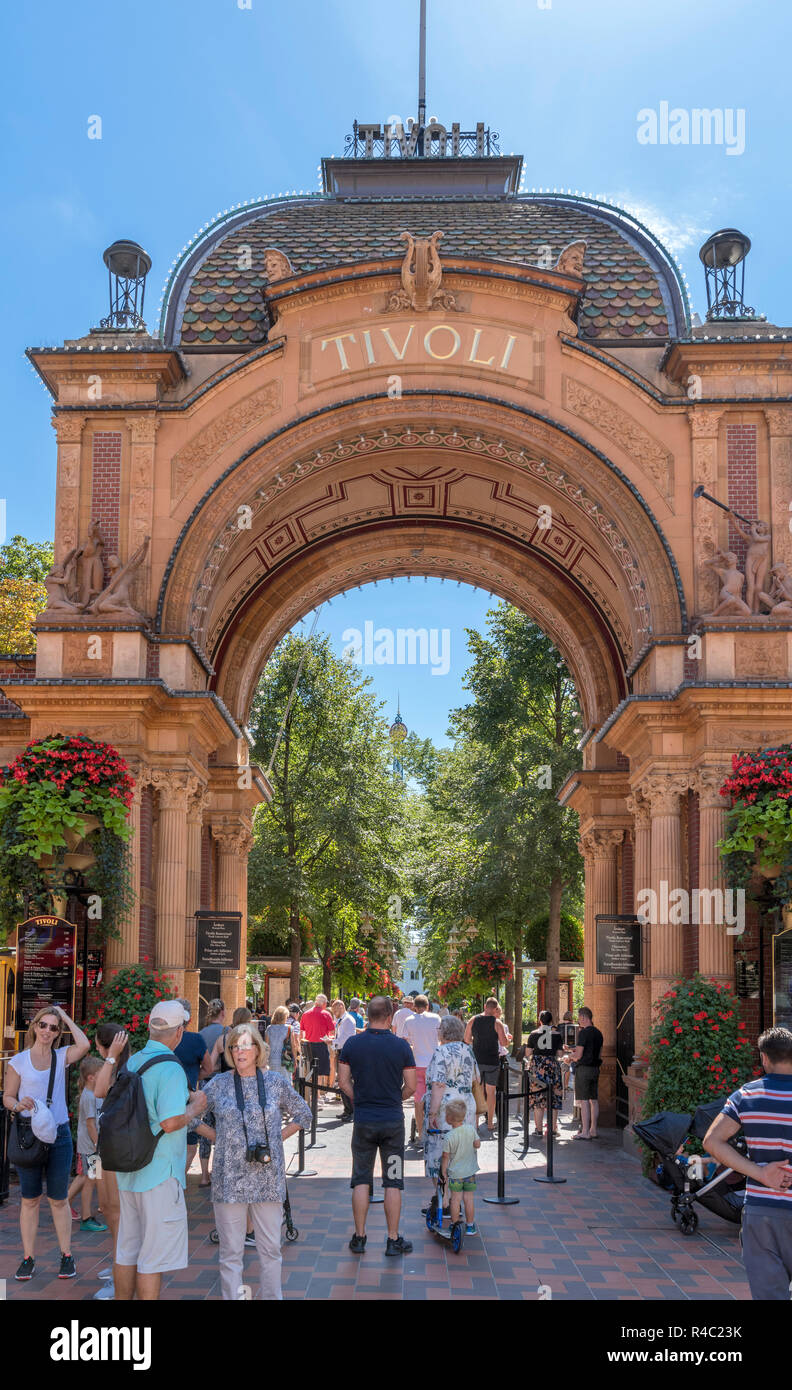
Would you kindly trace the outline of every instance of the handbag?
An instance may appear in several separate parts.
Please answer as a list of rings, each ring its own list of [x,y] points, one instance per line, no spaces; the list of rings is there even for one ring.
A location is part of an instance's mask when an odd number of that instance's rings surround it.
[[[484,1083],[479,1079],[474,1078],[472,1082],[472,1092],[476,1107],[476,1115],[487,1113],[487,1108],[486,1091]]]
[[[42,1142],[33,1131],[31,1118],[18,1115],[13,1115],[8,1142],[8,1160],[16,1168],[37,1168],[46,1164],[52,1145]],[[53,1047],[46,1102],[48,1109],[51,1105],[56,1072],[57,1054]]]

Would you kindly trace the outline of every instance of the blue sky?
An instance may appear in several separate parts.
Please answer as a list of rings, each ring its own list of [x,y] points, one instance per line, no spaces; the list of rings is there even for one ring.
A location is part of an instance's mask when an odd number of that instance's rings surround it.
[[[0,229],[3,274],[0,390],[4,453],[0,494],[7,499],[6,531],[44,540],[53,534],[55,454],[47,394],[23,356],[23,348],[82,335],[106,312],[106,274],[100,254],[118,236],[138,239],[153,257],[147,304],[148,325],[156,324],[159,295],[171,262],[197,229],[233,202],[316,186],[321,155],[339,153],[354,118],[366,121],[416,114],[418,0],[367,6],[356,0],[249,0],[149,0],[112,4],[38,0],[2,6],[2,34],[6,60],[2,106],[4,216]],[[469,128],[480,118],[500,132],[502,151],[524,154],[527,187],[576,190],[621,201],[652,227],[678,256],[691,284],[693,305],[703,315],[705,289],[697,249],[710,230],[736,224],[754,240],[745,278],[747,299],[780,326],[792,323],[788,238],[790,219],[788,74],[792,7],[780,0],[665,0],[661,5],[624,0],[429,0],[428,115]],[[637,140],[639,110],[673,105],[745,111],[745,153],[730,157],[723,146],[645,145]],[[102,140],[88,139],[89,119],[102,117]],[[447,680],[426,676],[429,691]]]

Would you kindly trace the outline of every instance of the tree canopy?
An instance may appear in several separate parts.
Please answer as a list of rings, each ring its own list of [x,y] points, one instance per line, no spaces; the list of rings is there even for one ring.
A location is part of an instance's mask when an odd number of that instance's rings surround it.
[[[30,542],[20,535],[16,535],[0,549],[0,652],[20,654],[35,652],[36,642],[31,626],[37,615],[47,606],[47,594],[43,582],[53,564],[53,546],[51,542]]]

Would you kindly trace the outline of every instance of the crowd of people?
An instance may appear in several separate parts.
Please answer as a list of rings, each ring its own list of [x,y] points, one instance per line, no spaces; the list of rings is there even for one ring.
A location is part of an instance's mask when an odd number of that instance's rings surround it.
[[[40,1009],[30,1023],[24,1046],[7,1067],[2,1103],[15,1119],[17,1146],[23,1256],[15,1277],[26,1282],[36,1274],[35,1248],[44,1183],[61,1252],[60,1279],[76,1277],[71,1238],[73,1216],[84,1232],[109,1233],[113,1255],[95,1298],[157,1300],[163,1274],[188,1266],[187,1172],[198,1152],[202,1187],[211,1186],[222,1299],[240,1298],[245,1246],[257,1249],[259,1299],[281,1300],[281,1233],[286,1187],[285,1141],[313,1123],[300,1083],[309,1077],[329,1105],[334,1094],[342,1103],[341,1123],[351,1123],[352,1253],[364,1255],[376,1164],[380,1160],[389,1258],[409,1255],[413,1246],[400,1231],[406,1148],[405,1103],[414,1111],[410,1145],[423,1156],[425,1175],[453,1221],[463,1221],[468,1235],[477,1235],[475,1197],[482,1137],[494,1137],[498,1074],[513,1041],[494,997],[476,1015],[432,1005],[424,994],[396,1003],[387,996],[331,1002],[321,993],[312,1000],[281,1004],[269,1017],[263,1009],[238,1008],[228,1023],[222,1000],[210,1001],[203,1029],[192,1031],[190,1003],[183,999],[161,1001],[149,1014],[147,1044],[132,1054],[123,1025],[105,1021],[96,1029],[95,1051],[80,1027],[57,1006]],[[758,1041],[765,1075],[734,1093],[704,1142],[715,1158],[750,1177],[742,1234],[753,1296],[779,1299],[792,1278],[792,1171],[784,1126],[792,1125],[792,1034],[776,1028]],[[556,1023],[546,1009],[516,1054],[528,1077],[526,1102],[533,1111],[536,1137],[556,1132],[566,1088],[573,1083],[580,1124],[571,1140],[597,1140],[603,1036],[586,1006]],[[80,1064],[76,1176],[67,1101],[67,1068]],[[743,1125],[749,1155],[737,1156],[727,1140]],[[96,1193],[101,1219],[91,1209]]]

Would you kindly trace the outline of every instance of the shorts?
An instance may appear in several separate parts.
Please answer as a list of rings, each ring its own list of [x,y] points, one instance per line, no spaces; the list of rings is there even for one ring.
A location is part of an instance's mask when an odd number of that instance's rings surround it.
[[[412,1098],[416,1102],[420,1103],[426,1093],[426,1067],[416,1067],[416,1083],[414,1095]]]
[[[330,1061],[328,1045],[321,1041],[310,1044],[314,1065],[314,1077],[327,1076],[330,1072]]]
[[[367,1185],[373,1194],[374,1169],[377,1152],[380,1156],[383,1186],[404,1190],[404,1123],[401,1119],[395,1122],[380,1124],[370,1124],[354,1122],[351,1143],[353,1168],[350,1186],[354,1188],[361,1185]]]
[[[497,1086],[500,1072],[500,1063],[488,1066],[478,1063],[478,1067],[482,1083],[486,1085]]]
[[[188,1131],[186,1138],[187,1145],[198,1145],[201,1136],[193,1131]]]
[[[117,1264],[136,1268],[140,1274],[156,1274],[188,1267],[188,1221],[183,1189],[176,1177],[170,1177],[158,1185],[144,1192],[135,1192],[119,1189],[120,1215],[115,1260]]]
[[[598,1099],[598,1089],[599,1067],[577,1063],[575,1073],[575,1087],[574,1092],[575,1100],[584,1101],[593,1101]]]
[[[450,1178],[448,1183],[450,1192],[462,1193],[472,1192],[476,1192],[476,1177],[475,1175],[462,1179]]]
[[[73,1153],[73,1144],[69,1122],[58,1126],[55,1141],[49,1150],[46,1162],[39,1167],[17,1169],[21,1196],[30,1200],[42,1196],[43,1180],[46,1179],[47,1198],[56,1201],[66,1201],[71,1173]]]

